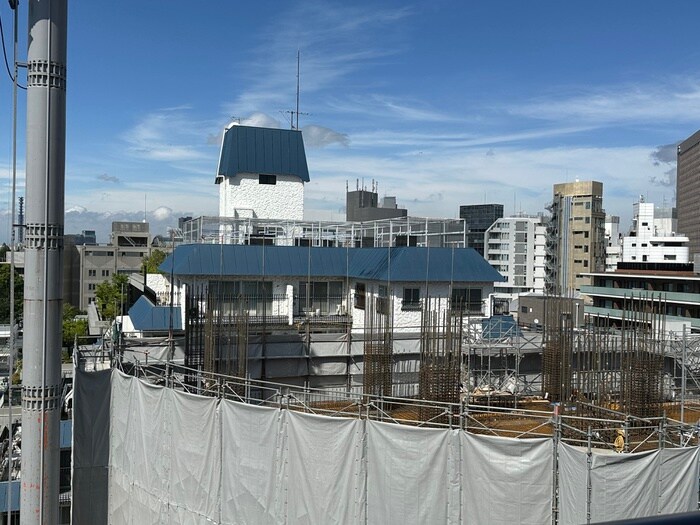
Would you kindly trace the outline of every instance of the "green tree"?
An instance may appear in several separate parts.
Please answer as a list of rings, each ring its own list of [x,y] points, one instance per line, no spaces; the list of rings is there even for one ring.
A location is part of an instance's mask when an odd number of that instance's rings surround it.
[[[87,335],[88,327],[88,323],[86,319],[76,319],[76,316],[80,313],[78,309],[67,303],[63,303],[63,328],[62,343],[64,347],[72,348],[76,337]]]
[[[126,295],[128,284],[128,276],[121,274],[113,274],[112,279],[104,281],[96,286],[95,294],[97,305],[103,319],[110,320],[114,320],[116,316],[121,315],[121,309],[126,301]]]
[[[162,273],[157,269],[163,262],[167,256],[167,253],[162,250],[158,249],[154,249],[150,256],[144,257],[142,264],[142,271],[145,271],[147,273]]]
[[[4,324],[8,324],[10,319],[10,281],[11,269],[10,264],[0,264],[0,323]],[[22,318],[23,306],[23,293],[24,289],[23,276],[15,270],[15,319],[18,320]]]

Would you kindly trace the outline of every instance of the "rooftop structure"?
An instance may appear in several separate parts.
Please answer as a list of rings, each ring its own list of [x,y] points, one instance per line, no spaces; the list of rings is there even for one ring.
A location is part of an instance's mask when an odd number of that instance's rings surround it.
[[[362,222],[394,218],[407,217],[408,213],[406,209],[397,207],[396,197],[389,196],[385,196],[380,203],[378,193],[375,189],[376,187],[373,180],[373,185],[371,190],[359,187],[359,182],[356,191],[347,191],[346,196],[346,221],[353,222]]]
[[[465,223],[460,219],[442,219],[409,217],[378,220],[359,223],[340,221],[313,221],[273,219],[217,217],[203,216],[184,223],[183,235],[184,243],[225,244],[259,244],[285,246],[348,247],[377,247],[400,246],[437,247],[465,247],[466,238]]]
[[[223,217],[302,220],[304,205],[304,183],[310,181],[301,131],[296,130],[274,129],[244,126],[233,124],[225,130],[221,150],[219,165],[215,181],[219,186],[219,214]]]
[[[622,250],[622,263],[638,262],[687,264],[689,260],[688,249],[688,237],[676,234],[675,230],[674,209],[657,208],[653,203],[649,203],[640,198],[640,202],[634,203],[632,227],[628,235],[623,237]]]

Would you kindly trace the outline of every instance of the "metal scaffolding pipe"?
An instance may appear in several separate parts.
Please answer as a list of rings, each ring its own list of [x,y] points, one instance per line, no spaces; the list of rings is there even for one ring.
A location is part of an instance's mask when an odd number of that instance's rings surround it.
[[[28,0],[26,180],[26,226],[24,312],[24,350],[22,400],[23,441],[22,446],[21,523],[25,525],[58,523],[59,477],[60,462],[59,447],[59,430],[61,387],[62,262],[64,211],[67,0]]]

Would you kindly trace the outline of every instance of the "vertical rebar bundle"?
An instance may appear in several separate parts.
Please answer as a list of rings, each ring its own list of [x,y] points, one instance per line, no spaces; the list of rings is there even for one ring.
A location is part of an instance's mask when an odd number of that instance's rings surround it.
[[[433,302],[428,297],[423,306],[421,321],[421,332],[419,390],[419,399],[444,403],[458,403],[460,391],[459,387],[461,364],[461,349],[463,317],[459,311],[454,314],[449,311],[439,312],[438,308],[433,308]],[[430,420],[437,416],[434,408],[421,407],[421,416],[422,420]]]
[[[391,298],[375,298],[372,294],[367,295],[365,307],[364,347],[363,365],[364,369],[363,376],[363,393],[367,395],[390,397],[392,393],[392,331],[390,311],[393,306]]]
[[[572,384],[573,374],[572,364],[573,360],[574,325],[574,302],[571,298],[548,296],[545,300],[545,313],[543,359],[543,392],[554,402],[560,402],[570,400],[573,392]]]
[[[582,329],[575,328],[571,321],[571,299],[550,297],[546,301],[545,330],[545,343],[543,357],[543,388],[553,401],[579,401],[593,410],[593,406],[614,410],[628,415],[643,418],[661,416],[664,391],[665,302],[661,301],[650,301],[645,298],[630,296],[623,299],[621,319],[613,325],[610,319],[595,326],[589,325]]]

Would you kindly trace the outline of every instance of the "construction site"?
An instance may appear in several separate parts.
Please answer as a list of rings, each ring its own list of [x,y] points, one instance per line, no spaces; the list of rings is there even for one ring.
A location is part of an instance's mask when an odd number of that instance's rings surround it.
[[[575,324],[574,302],[568,298],[546,297],[543,330],[530,330],[519,326],[511,316],[476,317],[466,314],[458,304],[442,310],[435,299],[425,298],[421,306],[421,325],[411,330],[393,330],[391,298],[367,295],[363,330],[353,329],[349,314],[343,311],[317,316],[310,305],[291,321],[276,310],[272,295],[226,295],[215,289],[207,298],[193,294],[187,298],[184,343],[178,339],[177,347],[184,346],[184,359],[168,361],[168,372],[189,391],[219,395],[231,392],[248,402],[265,402],[271,389],[294,393],[290,399],[305,399],[303,406],[318,413],[356,414],[357,406],[382,405],[382,417],[419,426],[450,426],[493,435],[522,437],[551,436],[555,430],[552,413],[571,418],[572,423],[561,436],[574,442],[587,442],[588,427],[595,431],[593,446],[612,449],[618,429],[625,433],[625,450],[644,450],[662,446],[667,439],[678,445],[694,444],[700,412],[700,335],[665,331],[664,316],[631,298],[627,301],[623,321],[601,325]],[[129,357],[118,365],[127,372],[150,375],[165,373],[163,349],[139,349],[139,341],[123,334],[111,355]]]
[[[106,446],[102,456],[75,458],[74,503],[92,501],[91,513],[100,510],[117,520],[160,515],[158,509],[179,522],[187,516],[205,516],[215,521],[227,514],[274,522],[325,517],[356,523],[392,523],[392,514],[435,491],[430,510],[416,506],[416,522],[455,520],[481,522],[497,519],[543,523],[577,523],[696,510],[698,506],[698,444],[700,339],[694,333],[666,333],[663,317],[629,299],[623,320],[603,326],[574,326],[573,300],[548,296],[543,331],[522,330],[511,317],[478,318],[442,311],[429,299],[423,300],[419,338],[393,331],[389,305],[369,295],[363,333],[355,334],[339,319],[284,325],[263,314],[254,318],[240,310],[221,308],[209,297],[209,309],[187,314],[200,319],[198,332],[186,335],[186,356],[200,345],[199,361],[143,360],[132,345],[130,358],[109,348],[76,352],[75,439]],[[132,465],[161,456],[171,442],[177,446],[156,462],[174,479],[187,475],[196,492],[148,485],[156,479]],[[88,483],[89,476],[108,465],[110,487]],[[610,497],[611,480],[632,496],[626,501]],[[111,401],[106,405],[92,401],[100,391]],[[256,473],[252,479],[238,468],[244,463]],[[517,488],[524,483],[533,488],[527,495]],[[142,497],[144,507],[131,503]],[[347,328],[339,337],[338,325]],[[247,494],[237,499],[226,494]]]

